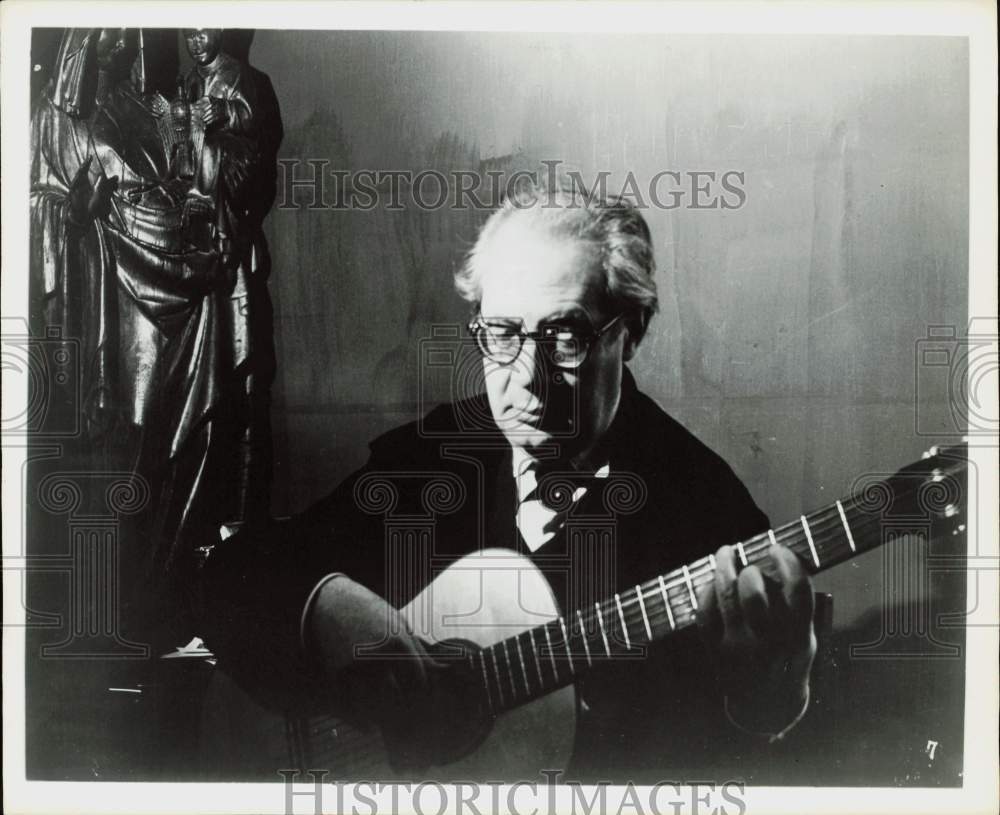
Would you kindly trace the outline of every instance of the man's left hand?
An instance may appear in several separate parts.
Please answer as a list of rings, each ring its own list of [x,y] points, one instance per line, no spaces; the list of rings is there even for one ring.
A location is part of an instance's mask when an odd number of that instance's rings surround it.
[[[779,734],[795,721],[807,703],[809,675],[816,650],[816,641],[813,629],[813,592],[811,582],[798,558],[785,547],[771,544],[764,559],[737,572],[737,557],[732,546],[724,546],[715,553],[716,569],[714,582],[699,593],[699,621],[718,660],[718,671],[730,718],[742,728],[768,734]]]

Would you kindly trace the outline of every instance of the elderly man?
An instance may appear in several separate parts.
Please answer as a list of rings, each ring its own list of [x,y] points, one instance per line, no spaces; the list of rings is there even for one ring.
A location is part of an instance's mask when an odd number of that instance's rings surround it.
[[[390,605],[400,608],[424,587],[432,572],[416,537],[409,556],[388,545],[384,515],[374,511],[362,488],[376,476],[393,489],[395,517],[426,516],[426,479],[445,473],[462,485],[459,498],[433,518],[434,568],[485,546],[503,546],[528,556],[546,573],[563,608],[584,608],[705,555],[714,554],[714,579],[699,587],[698,626],[647,652],[641,661],[612,659],[577,683],[582,705],[569,776],[588,780],[652,780],[712,768],[723,773],[738,756],[753,756],[796,724],[808,705],[808,676],[815,651],[810,581],[792,552],[775,545],[760,562],[743,568],[731,545],[768,529],[768,520],[727,465],[638,390],[626,364],[635,354],[657,305],[651,237],[640,212],[621,201],[593,201],[571,192],[538,188],[519,191],[489,218],[455,283],[476,311],[470,327],[481,355],[487,394],[437,408],[420,421],[391,431],[372,443],[369,463],[302,516],[245,540],[238,536],[215,549],[206,566],[208,592],[207,641],[242,684],[259,698],[292,700],[311,680],[335,689],[328,703],[345,715],[380,724],[390,745],[413,767],[434,761],[433,735],[450,708],[437,665],[423,640],[405,626],[393,625]],[[543,482],[554,472],[571,482],[562,501],[544,500]],[[380,641],[397,658],[364,660],[356,646]],[[629,507],[608,499],[608,491],[625,480],[634,487]]]

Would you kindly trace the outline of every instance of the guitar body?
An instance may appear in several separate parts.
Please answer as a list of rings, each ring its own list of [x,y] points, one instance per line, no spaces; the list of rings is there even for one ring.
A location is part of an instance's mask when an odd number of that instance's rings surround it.
[[[410,776],[392,768],[381,734],[376,727],[362,728],[318,711],[315,715],[293,718],[259,706],[218,668],[205,704],[203,720],[203,761],[209,766],[224,768],[228,777],[276,778],[279,769],[328,771],[327,780],[408,780]],[[546,579],[529,559],[507,550],[490,549],[466,556],[445,570],[401,611],[415,634],[428,641],[461,640],[485,647],[559,616],[560,612]],[[499,715],[483,738],[469,753],[448,764],[417,772],[416,777],[441,781],[498,780],[537,776],[540,768],[566,769],[575,737],[577,700],[572,684]]]

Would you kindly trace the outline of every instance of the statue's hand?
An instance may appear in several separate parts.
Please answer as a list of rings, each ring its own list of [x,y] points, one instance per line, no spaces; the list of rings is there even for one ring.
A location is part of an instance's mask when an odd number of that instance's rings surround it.
[[[233,290],[236,280],[236,268],[229,258],[222,254],[219,248],[211,249],[198,249],[190,251],[187,255],[187,264],[192,273],[193,279],[200,282],[204,291],[220,291],[227,294]]]
[[[227,117],[227,110],[225,102],[223,100],[212,97],[205,96],[195,102],[192,106],[192,114],[199,117],[207,128],[219,122],[224,121]]]
[[[169,110],[169,103],[159,92],[151,98],[151,106],[153,114],[157,119],[167,114]]]
[[[186,196],[182,210],[182,226],[187,227],[201,219],[207,219],[211,217],[212,213],[212,205],[210,200],[203,196],[194,194],[190,190]]]
[[[68,200],[68,220],[77,227],[87,227],[93,220],[106,217],[111,205],[111,197],[118,185],[118,176],[108,178],[102,173],[95,186],[90,183],[89,173],[92,157],[88,157],[77,171],[71,182],[67,196]]]
[[[119,180],[118,176],[114,176],[109,179],[102,174],[91,196],[88,206],[88,211],[92,219],[101,218],[105,217],[111,209],[111,197],[117,189]]]
[[[225,288],[227,284],[227,271],[217,250],[195,250],[190,252],[187,257],[188,266],[194,274],[195,278],[203,283],[206,291]]]

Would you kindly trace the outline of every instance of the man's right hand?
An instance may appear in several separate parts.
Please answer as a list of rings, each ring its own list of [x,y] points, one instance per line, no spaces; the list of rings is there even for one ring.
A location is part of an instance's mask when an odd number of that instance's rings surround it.
[[[68,204],[68,220],[75,226],[82,228],[87,227],[93,220],[104,217],[109,211],[111,204],[111,197],[118,185],[118,176],[108,178],[102,173],[95,186],[90,183],[89,172],[93,157],[88,157],[77,171],[72,180],[67,194]]]
[[[380,597],[344,575],[338,575],[327,580],[320,589],[307,613],[304,644],[336,684],[350,713],[380,726],[393,764],[399,768],[417,769],[429,766],[436,752],[435,740],[444,711],[435,700],[435,673],[442,668],[427,652],[423,644],[412,632],[400,613]]]

